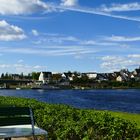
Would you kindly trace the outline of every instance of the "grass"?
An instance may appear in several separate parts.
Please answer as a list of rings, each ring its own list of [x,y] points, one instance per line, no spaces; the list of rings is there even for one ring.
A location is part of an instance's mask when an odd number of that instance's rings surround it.
[[[117,117],[128,120],[137,124],[138,128],[140,128],[140,114],[124,113],[125,112],[113,112],[109,111],[109,114],[110,112],[112,116]]]
[[[138,128],[140,129],[140,114],[131,113],[123,112],[117,112],[109,111],[105,110],[106,111],[112,115],[114,117],[118,117],[122,119],[127,120],[133,123],[136,123]],[[97,112],[104,112],[104,110],[95,110]]]

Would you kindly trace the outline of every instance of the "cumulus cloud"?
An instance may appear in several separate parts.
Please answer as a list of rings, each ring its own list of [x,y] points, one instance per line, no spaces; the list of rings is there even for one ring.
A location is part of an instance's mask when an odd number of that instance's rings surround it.
[[[36,12],[39,11],[46,9],[49,9],[49,6],[45,3],[39,0],[29,0],[31,1],[27,0],[0,0],[0,14],[3,15],[16,15],[27,14],[31,14]]]
[[[61,0],[61,5],[66,6],[73,6],[77,5],[78,0]]]
[[[72,11],[84,13],[89,14],[100,15],[114,18],[140,22],[140,17],[133,17],[121,15],[112,14],[114,10],[115,11],[123,11],[121,12],[128,11],[132,11],[139,10],[140,8],[140,3],[134,2],[135,3],[117,4],[113,4],[109,7],[106,6],[106,5],[96,8],[89,8],[81,7],[79,4],[78,8],[76,5],[78,4],[78,0],[61,0],[61,1],[60,5],[57,4],[53,2],[44,2],[41,0],[8,0],[0,0],[0,14],[3,15],[26,15],[33,14],[38,12],[38,13],[42,12],[44,14],[49,12],[53,12],[60,11],[60,12],[65,11]]]
[[[126,56],[104,56],[101,58],[102,62],[101,64],[101,68],[106,69],[107,71],[111,70],[109,71],[119,70],[123,68],[134,68],[140,65],[140,63],[139,59],[140,57],[135,57],[136,56],[140,56],[138,55],[128,55]]]
[[[26,35],[25,35],[23,30],[17,26],[11,25],[4,20],[0,21],[0,41],[8,41],[21,40],[26,38]]]

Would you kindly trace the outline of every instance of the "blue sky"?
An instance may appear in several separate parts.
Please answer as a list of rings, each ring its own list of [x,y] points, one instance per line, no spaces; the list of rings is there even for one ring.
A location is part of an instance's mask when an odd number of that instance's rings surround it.
[[[140,66],[140,1],[128,0],[123,1],[121,0],[82,0],[25,0],[0,0],[0,72],[19,73],[23,72],[26,73],[34,71],[45,71],[62,72],[72,70],[70,71],[91,72],[110,72],[119,70],[123,68],[127,68],[131,70]]]

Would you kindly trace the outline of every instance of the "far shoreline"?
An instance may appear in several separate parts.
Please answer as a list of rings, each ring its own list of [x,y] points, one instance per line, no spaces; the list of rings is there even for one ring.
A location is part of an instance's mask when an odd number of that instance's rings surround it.
[[[84,87],[80,88],[62,88],[54,89],[56,88],[52,89],[54,88],[50,89],[36,88],[0,88],[0,90],[116,90],[121,89],[119,90],[123,90],[127,89],[125,90],[132,89],[140,89],[140,87],[119,87],[105,88],[91,88]]]

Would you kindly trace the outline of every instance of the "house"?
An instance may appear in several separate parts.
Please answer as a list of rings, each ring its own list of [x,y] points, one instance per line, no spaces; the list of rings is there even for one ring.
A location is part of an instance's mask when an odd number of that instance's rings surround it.
[[[11,76],[13,80],[20,80],[21,79],[19,74],[12,74]]]
[[[62,74],[60,73],[53,73],[52,76],[52,80],[54,84],[55,82],[55,84],[59,83],[59,82],[62,78]]]
[[[43,82],[44,84],[46,81],[46,80],[43,72],[41,72],[39,76],[39,81]]]
[[[105,73],[98,73],[96,79],[99,81],[107,81],[108,79],[107,74]]]
[[[131,73],[130,78],[133,79],[135,78],[135,75]]]
[[[131,76],[130,77],[131,73],[126,69],[122,69],[122,70],[119,71],[121,72],[114,72],[114,73],[116,76],[116,81],[121,81],[119,82],[125,81],[129,81]]]
[[[67,79],[61,79],[59,82],[59,86],[69,86],[70,85],[70,81]]]
[[[120,82],[124,81],[123,77],[120,75],[116,78],[116,81]]]
[[[127,73],[124,71],[120,71],[120,76],[122,77],[123,81],[128,81],[129,79],[129,73]]]
[[[136,77],[140,77],[140,68],[136,69],[135,69],[133,73]]]
[[[61,75],[62,79],[66,79],[67,77],[68,76],[64,73]]]
[[[112,81],[116,80],[116,74],[114,73],[106,73],[106,76],[108,80]]]
[[[44,82],[42,83],[50,82],[50,81],[52,78],[52,73],[50,72],[41,72],[39,76],[39,81]]]
[[[64,78],[64,76],[66,80],[67,78],[69,81],[73,81],[75,77],[80,78],[81,78],[81,74],[80,73],[76,73],[68,72],[67,73],[63,73],[62,77]]]
[[[96,73],[88,72],[90,73],[85,73],[88,78],[91,79],[96,79],[97,77],[97,73]]]

